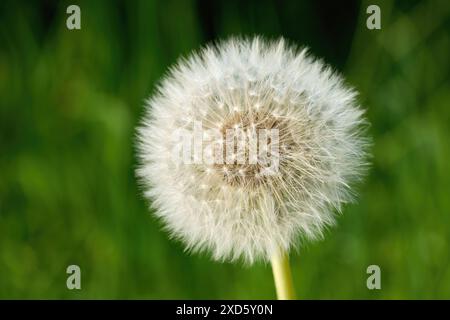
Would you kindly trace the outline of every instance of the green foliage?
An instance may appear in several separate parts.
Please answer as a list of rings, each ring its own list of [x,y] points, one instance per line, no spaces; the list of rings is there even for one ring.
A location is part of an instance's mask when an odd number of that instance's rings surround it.
[[[323,241],[304,245],[291,261],[299,298],[450,298],[450,163],[450,155],[449,28],[450,6],[448,1],[429,1],[420,2],[381,2],[382,30],[368,30],[365,25],[367,2],[348,6],[349,10],[358,11],[358,19],[337,19],[335,25],[323,25],[323,9],[312,2],[291,1],[282,6],[270,1],[241,4],[233,1],[200,4],[194,1],[80,1],[82,30],[68,31],[65,24],[67,1],[1,3],[0,11],[0,298],[230,298],[275,298],[270,266],[260,264],[250,268],[237,264],[211,262],[207,256],[187,255],[180,244],[168,239],[159,222],[151,216],[135,178],[134,129],[142,112],[143,101],[152,91],[157,80],[176,59],[210,40],[236,34],[262,34],[273,37],[283,35],[294,42],[310,46],[311,52],[332,63],[361,94],[360,101],[367,109],[373,143],[373,163],[367,179],[359,187],[358,203],[347,205],[337,227],[330,230]],[[66,287],[66,266],[78,264],[82,271],[82,291],[69,291]],[[366,267],[371,264],[380,265],[382,274],[382,290],[369,291],[366,287]],[[336,14],[349,14],[344,6]]]

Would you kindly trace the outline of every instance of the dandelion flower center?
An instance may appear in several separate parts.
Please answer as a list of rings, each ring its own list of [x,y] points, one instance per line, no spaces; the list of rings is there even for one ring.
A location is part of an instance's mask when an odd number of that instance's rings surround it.
[[[221,172],[224,181],[231,186],[236,186],[249,188],[253,189],[267,183],[271,177],[280,174],[279,167],[288,149],[295,145],[292,135],[289,131],[288,120],[277,117],[268,112],[263,112],[256,110],[241,112],[233,112],[230,116],[225,118],[223,123],[220,128],[222,147],[220,151],[222,154],[222,158],[226,160],[223,165],[217,164],[214,167],[215,171]]]

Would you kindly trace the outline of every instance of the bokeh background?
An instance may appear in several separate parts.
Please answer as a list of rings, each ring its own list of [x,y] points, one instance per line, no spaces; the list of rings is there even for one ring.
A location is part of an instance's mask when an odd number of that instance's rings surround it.
[[[312,53],[326,60],[360,91],[360,102],[367,108],[373,145],[372,167],[365,183],[360,185],[358,203],[346,206],[336,228],[329,230],[323,241],[306,244],[291,260],[298,297],[304,299],[385,299],[404,298],[409,299],[450,298],[450,146],[449,37],[450,2],[446,1],[323,1],[95,1],[0,1],[0,298],[128,299],[215,298],[237,299],[276,298],[270,266],[259,263],[251,268],[244,265],[212,262],[207,255],[187,255],[181,244],[168,239],[157,220],[150,213],[135,179],[134,129],[143,111],[143,101],[152,91],[157,81],[177,58],[210,41],[232,35],[262,34],[271,37],[283,36],[296,43],[310,47]],[[82,274],[82,289],[71,291],[66,288],[66,267],[71,264],[80,265]],[[366,286],[366,267],[372,264],[380,265],[382,275],[382,289],[369,291]],[[81,30],[66,29],[66,7],[77,3],[81,9]],[[381,7],[382,30],[368,30],[366,8],[371,3]]]

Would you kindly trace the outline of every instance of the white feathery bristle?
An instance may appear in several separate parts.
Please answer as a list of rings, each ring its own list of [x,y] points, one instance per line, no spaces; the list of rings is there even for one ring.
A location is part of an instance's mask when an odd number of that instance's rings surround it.
[[[145,116],[138,130],[138,152],[140,163],[137,174],[155,211],[171,234],[184,242],[189,250],[211,252],[215,260],[234,260],[240,258],[249,263],[259,260],[268,260],[279,249],[288,251],[297,245],[301,239],[314,239],[322,236],[324,229],[335,222],[334,212],[340,212],[342,204],[352,200],[351,184],[364,174],[366,166],[366,147],[364,111],[355,102],[356,91],[344,85],[342,78],[321,62],[308,55],[305,49],[301,50],[287,45],[284,40],[265,41],[258,37],[251,39],[232,39],[205,48],[178,62],[163,79],[157,91],[147,102]],[[250,147],[230,152],[231,161],[221,164],[202,161],[182,162],[174,159],[174,150],[179,150],[180,142],[174,139],[174,131],[194,132],[194,123],[201,123],[203,132],[219,132],[217,140],[211,139],[210,134],[204,134],[203,139],[223,145],[227,129],[243,130],[246,142],[250,141],[251,135],[261,129],[278,129],[277,168],[267,168],[258,163],[239,163],[236,158],[248,156]],[[201,153],[216,156],[222,152],[208,147],[208,143],[203,143]],[[259,155],[272,146],[257,144]]]

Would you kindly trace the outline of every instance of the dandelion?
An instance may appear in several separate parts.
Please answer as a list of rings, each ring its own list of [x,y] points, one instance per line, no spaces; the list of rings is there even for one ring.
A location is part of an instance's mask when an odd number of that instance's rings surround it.
[[[355,101],[356,92],[343,84],[343,79],[322,62],[311,57],[306,50],[287,45],[284,40],[266,41],[257,37],[252,39],[232,39],[207,47],[185,59],[181,59],[162,80],[157,91],[147,102],[145,116],[138,130],[138,151],[140,162],[137,174],[145,189],[145,196],[150,199],[157,215],[173,237],[180,239],[190,251],[209,251],[215,260],[242,260],[250,264],[256,261],[271,261],[279,299],[285,299],[294,297],[287,256],[304,240],[321,238],[326,228],[335,223],[335,212],[340,212],[343,204],[353,199],[351,185],[364,174],[367,141],[364,135],[364,112]],[[189,157],[195,152],[202,161],[176,161],[173,150],[180,151],[180,143],[173,136],[180,129],[186,134],[183,147],[191,147],[183,153]],[[195,123],[201,123],[202,130],[209,132],[200,143],[196,140]],[[233,137],[235,144],[228,144],[228,133],[233,130],[241,133]],[[204,161],[205,153],[212,155],[216,161]]]

